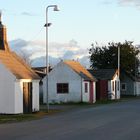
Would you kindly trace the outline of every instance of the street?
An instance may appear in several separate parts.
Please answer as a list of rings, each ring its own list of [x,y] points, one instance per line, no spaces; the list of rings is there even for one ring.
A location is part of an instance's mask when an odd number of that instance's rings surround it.
[[[25,122],[6,124],[0,124],[0,140],[140,140],[140,99],[135,99],[137,100],[134,100],[123,102],[114,103],[114,104],[103,105],[95,107],[81,107],[64,112],[56,114],[51,116],[47,116],[43,119]]]

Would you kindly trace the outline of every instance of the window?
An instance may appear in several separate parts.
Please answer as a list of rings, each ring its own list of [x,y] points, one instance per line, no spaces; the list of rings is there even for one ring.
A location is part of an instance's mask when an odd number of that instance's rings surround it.
[[[88,93],[88,83],[85,83],[85,93]]]
[[[122,83],[121,85],[121,89],[122,91],[126,91],[126,83]]]
[[[59,94],[64,93],[68,93],[69,91],[69,87],[68,83],[57,83],[57,92],[58,94],[61,93]]]

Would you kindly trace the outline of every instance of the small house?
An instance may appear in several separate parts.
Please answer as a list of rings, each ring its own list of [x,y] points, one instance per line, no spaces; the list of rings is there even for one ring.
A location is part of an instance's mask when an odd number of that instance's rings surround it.
[[[48,99],[49,103],[74,102],[83,102],[94,103],[96,100],[96,93],[95,86],[96,78],[93,77],[80,63],[75,61],[68,60],[66,61],[62,61],[56,65],[48,75],[48,84],[46,84],[46,76],[43,80],[43,84],[44,94],[43,99],[45,104],[46,103],[47,97],[47,91],[46,93],[47,86],[45,85],[48,85]]]
[[[118,75],[118,71],[115,69],[99,69],[95,70],[89,70],[90,73],[98,80],[96,84],[96,99],[98,100],[111,99],[111,100],[115,99],[119,99],[120,97],[120,81]]]
[[[29,113],[39,111],[39,78],[25,62],[15,53],[11,51],[8,45],[6,33],[6,28],[2,23],[0,19],[0,114],[10,114]]]
[[[124,96],[140,96],[140,79],[136,74],[135,76],[129,73],[123,71],[122,73],[121,71],[121,84],[120,82],[121,86],[120,84],[121,95]]]

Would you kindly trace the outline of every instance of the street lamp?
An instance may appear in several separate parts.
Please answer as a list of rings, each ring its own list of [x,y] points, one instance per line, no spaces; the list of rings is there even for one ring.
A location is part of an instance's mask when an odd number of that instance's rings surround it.
[[[118,46],[118,76],[120,79],[120,46]]]
[[[56,6],[58,5],[50,5],[46,7],[46,25],[45,23],[46,31],[46,68],[47,66],[46,71],[46,100],[47,110],[49,113],[49,101],[48,86],[48,80],[49,66],[49,58],[48,53],[49,55],[48,50],[48,28],[51,24],[52,23],[48,23],[48,9],[52,7],[53,9],[53,11],[59,11],[58,7]]]
[[[119,91],[118,90],[119,93],[119,99],[120,97],[120,46],[118,46],[118,77],[119,81],[117,85],[119,88],[118,87]],[[117,98],[118,98],[118,97],[117,96]]]

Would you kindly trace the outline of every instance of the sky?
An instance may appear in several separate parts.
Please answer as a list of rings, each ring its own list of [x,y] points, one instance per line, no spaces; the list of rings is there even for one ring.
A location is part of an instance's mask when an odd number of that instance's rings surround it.
[[[46,29],[44,25],[46,21],[46,7],[49,5],[58,5],[60,11],[56,12],[50,7],[48,11],[48,21],[53,24],[49,28],[48,32],[49,38],[49,60],[50,64],[54,65],[62,59],[72,59],[80,61],[84,66],[89,66],[89,58],[88,50],[91,46],[91,44],[97,42],[103,46],[109,42],[123,42],[126,40],[130,41],[134,41],[135,46],[136,45],[140,44],[140,33],[139,29],[140,21],[140,0],[75,0],[26,0],[22,1],[18,0],[0,0],[0,9],[2,12],[2,22],[7,28],[7,32],[10,48],[18,53],[22,51],[30,54],[30,58],[34,60],[32,65],[38,66],[45,65],[44,61],[45,57],[45,41]]]

